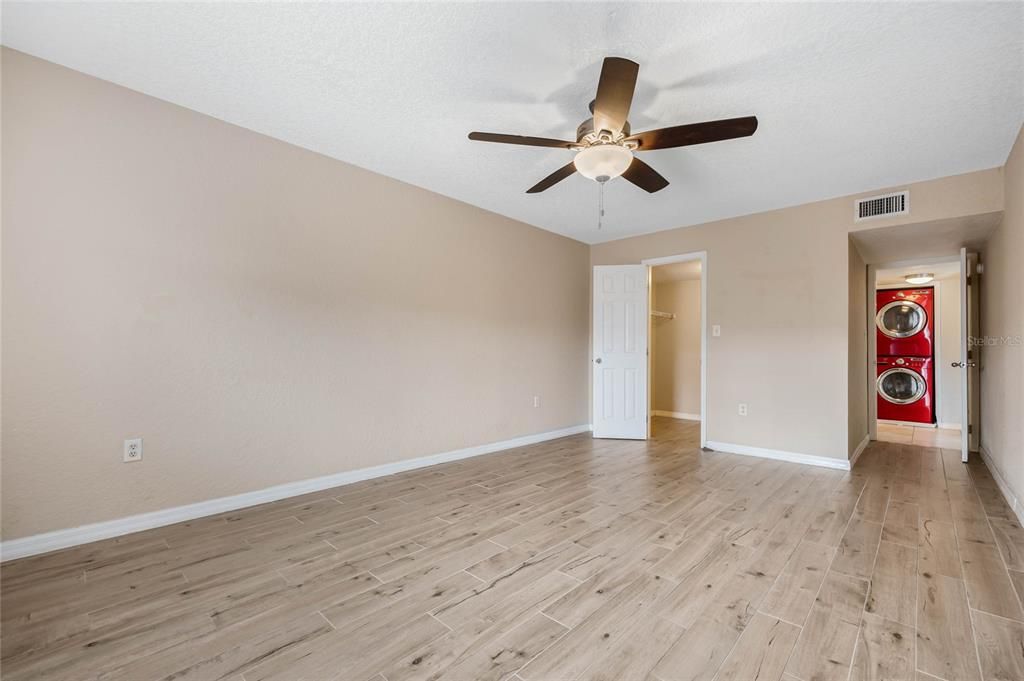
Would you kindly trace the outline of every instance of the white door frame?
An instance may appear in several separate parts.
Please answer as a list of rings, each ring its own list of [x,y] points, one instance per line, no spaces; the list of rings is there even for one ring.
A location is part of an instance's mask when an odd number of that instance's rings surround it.
[[[701,265],[701,275],[700,280],[701,292],[701,317],[700,321],[701,329],[701,381],[700,392],[701,396],[700,415],[701,419],[700,428],[700,447],[706,447],[707,437],[707,385],[708,313],[708,264],[707,251],[699,251],[682,254],[641,260],[641,264],[647,265],[649,269],[657,266],[683,262],[700,261]],[[653,382],[653,375],[648,370],[648,381]],[[649,410],[649,418],[653,411],[653,403]],[[654,357],[649,356],[649,367]]]
[[[977,451],[980,447],[980,376],[981,348],[971,348],[970,342],[972,337],[980,333],[979,324],[980,284],[978,268],[979,257],[976,251],[963,247],[960,251],[961,353],[959,360],[962,378],[961,433],[961,448],[962,462],[967,464],[970,451]]]
[[[877,359],[876,308],[877,270],[895,269],[920,265],[924,266],[959,261],[959,253],[950,255],[867,265],[867,296],[866,312],[868,333],[867,344],[867,359],[868,369],[866,379],[868,390],[868,427],[870,440],[877,440],[877,376],[876,363]],[[932,314],[938,319],[937,304]],[[939,367],[935,366],[935,372],[938,377]],[[936,325],[936,338],[938,335],[938,329]]]
[[[868,433],[870,441],[876,441],[878,437],[877,428],[877,349],[877,336],[875,319],[877,303],[877,267],[870,263],[867,267],[867,287],[866,304],[867,326],[867,363],[868,369],[866,373],[868,404]]]

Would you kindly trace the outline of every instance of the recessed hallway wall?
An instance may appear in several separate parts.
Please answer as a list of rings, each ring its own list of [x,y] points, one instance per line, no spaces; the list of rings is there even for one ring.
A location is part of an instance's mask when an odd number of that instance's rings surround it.
[[[652,318],[653,357],[651,378],[653,385],[653,409],[658,412],[699,416],[701,409],[701,309],[700,278],[655,283],[653,299],[654,309],[676,315],[674,319]]]

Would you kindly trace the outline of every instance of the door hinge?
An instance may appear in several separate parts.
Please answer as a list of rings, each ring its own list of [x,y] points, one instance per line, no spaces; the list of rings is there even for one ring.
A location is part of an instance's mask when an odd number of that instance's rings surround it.
[[[968,424],[968,434],[972,434],[974,429],[973,426],[973,424]]]
[[[972,284],[972,276],[970,275],[969,274],[966,278],[966,283],[968,286]]]

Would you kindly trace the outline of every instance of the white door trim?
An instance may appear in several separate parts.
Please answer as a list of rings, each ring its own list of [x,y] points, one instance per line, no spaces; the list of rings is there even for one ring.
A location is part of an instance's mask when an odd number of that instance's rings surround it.
[[[877,267],[870,263],[867,267],[867,302],[866,306],[867,322],[867,361],[868,369],[866,378],[868,389],[868,436],[871,441],[878,440],[877,425],[877,402],[878,398],[876,382],[877,378],[877,330],[875,318],[877,305]]]
[[[933,287],[933,319],[934,323],[933,352],[933,372],[934,380],[931,386],[934,414],[934,422],[932,426],[937,428],[941,415],[941,405],[940,400],[944,399],[942,376],[942,366],[939,359],[946,360],[942,340],[942,295],[938,279],[928,283]]]
[[[979,334],[980,299],[979,294],[980,281],[978,269],[979,258],[978,253],[961,247],[960,257],[961,347],[962,404],[961,409],[961,446],[962,462],[967,463],[970,451],[978,451],[980,444],[979,417],[980,405],[979,395],[980,383],[981,347],[972,352],[970,344],[971,338]]]
[[[700,280],[701,290],[701,376],[700,435],[700,447],[707,447],[708,422],[707,417],[707,374],[708,364],[707,360],[708,340],[708,263],[707,250],[675,255],[641,260],[641,264],[646,265],[650,268],[661,265],[700,260],[701,266],[701,276]],[[653,380],[649,373],[649,380]]]
[[[960,356],[962,385],[961,390],[961,419],[962,423],[961,436],[961,457],[963,463],[968,463],[970,438],[969,433],[970,425],[969,360],[969,336],[970,332],[969,289],[966,279],[970,276],[969,267],[969,255],[966,247],[961,247],[960,252],[960,274],[959,283],[960,289],[961,349]]]

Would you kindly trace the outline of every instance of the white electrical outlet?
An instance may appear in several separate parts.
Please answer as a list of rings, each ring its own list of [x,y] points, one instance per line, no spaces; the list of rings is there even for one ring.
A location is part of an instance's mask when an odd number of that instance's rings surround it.
[[[720,337],[721,335],[721,326],[719,325],[712,325],[712,335],[715,337]]]
[[[143,457],[143,442],[141,438],[134,439],[124,440],[123,462],[132,462],[141,461]]]
[[[748,405],[745,403],[739,403],[738,408],[738,412],[740,416],[748,416]]]
[[[538,396],[534,396],[533,399],[533,404],[534,408],[538,408],[540,405],[540,397]]]

